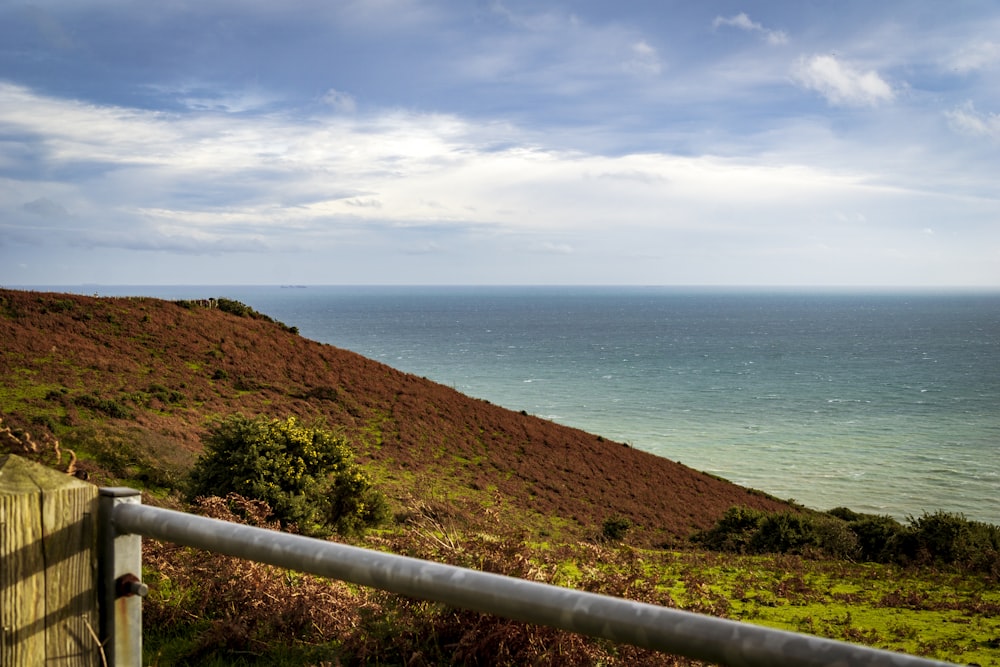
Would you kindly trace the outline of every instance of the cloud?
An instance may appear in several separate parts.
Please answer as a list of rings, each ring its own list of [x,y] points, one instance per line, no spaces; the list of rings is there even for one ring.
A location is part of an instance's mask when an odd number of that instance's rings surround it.
[[[575,250],[571,244],[546,241],[538,243],[533,244],[527,249],[532,253],[552,255],[570,255],[574,254]]]
[[[331,88],[323,95],[322,99],[323,103],[329,106],[337,112],[342,113],[354,113],[357,109],[355,98],[348,93]]]
[[[842,62],[833,56],[827,55],[816,55],[799,61],[793,74],[796,81],[805,88],[818,92],[833,106],[856,107],[874,107],[884,102],[891,102],[895,96],[892,87],[873,70],[863,71]]]
[[[945,115],[953,129],[966,135],[986,137],[995,140],[1000,140],[1000,114],[994,113],[984,113],[978,112],[971,101],[959,107],[946,112]]]
[[[46,218],[64,218],[70,216],[66,208],[57,202],[47,197],[41,197],[22,205],[22,209],[30,213]]]
[[[175,88],[159,85],[146,85],[145,87],[160,95],[171,99],[184,108],[196,111],[209,111],[234,114],[265,110],[276,105],[280,101],[277,97],[254,87],[229,90],[218,85],[193,83]]]
[[[1000,43],[987,40],[979,40],[962,48],[953,54],[950,60],[951,68],[961,73],[967,73],[987,69],[1000,64]]]
[[[662,69],[662,65],[656,49],[648,44],[645,40],[641,40],[631,45],[631,57],[625,64],[625,70],[635,74],[653,76],[660,74]]]
[[[697,220],[698,201],[724,189],[733,202],[770,207],[795,193],[843,187],[842,180],[815,170],[762,168],[709,158],[688,158],[655,153],[607,156],[535,146],[513,126],[497,129],[449,115],[394,112],[363,116],[319,115],[303,121],[297,114],[234,116],[205,111],[174,115],[112,106],[100,106],[46,97],[21,87],[0,86],[0,127],[27,147],[11,154],[35,154],[49,173],[72,174],[61,184],[34,182],[26,170],[16,191],[37,193],[26,209],[21,200],[6,202],[32,215],[59,213],[61,205],[45,193],[57,189],[61,200],[73,202],[74,228],[66,232],[86,243],[135,248],[168,246],[179,251],[226,247],[249,250],[283,246],[317,247],[372,224],[405,227],[431,223],[465,230],[469,227],[529,230],[543,234],[556,229],[602,229],[621,219],[636,227],[662,227],[664,211],[672,213],[671,225],[686,226]],[[497,149],[495,132],[502,131],[506,141]],[[21,232],[32,234],[27,222]]]
[[[809,150],[737,157],[649,150],[607,154],[562,148],[537,132],[512,123],[485,123],[461,115],[368,110],[346,115],[308,101],[302,108],[258,114],[223,114],[208,109],[170,113],[54,98],[25,87],[0,84],[0,133],[4,135],[6,163],[0,181],[0,236],[9,247],[106,249],[110,253],[138,251],[199,258],[248,253],[271,257],[293,253],[315,257],[317,276],[337,261],[367,272],[351,280],[375,280],[380,275],[404,276],[400,256],[418,271],[421,253],[434,253],[461,274],[427,273],[442,281],[484,280],[480,271],[495,270],[490,279],[500,281],[524,253],[548,253],[547,271],[563,280],[658,281],[662,265],[615,264],[614,258],[643,252],[684,254],[697,239],[696,256],[710,257],[719,246],[746,247],[746,253],[794,239],[874,229],[886,220],[903,221],[913,230],[940,227],[940,219],[982,218],[996,207],[982,197],[971,203],[878,185],[889,179],[871,166],[870,155],[823,135],[822,151],[798,134],[781,140]],[[952,124],[983,128],[996,121],[968,106],[954,110]],[[691,259],[689,275],[678,269],[671,280],[703,280],[710,269]],[[846,223],[829,214],[839,209],[858,213]],[[586,273],[594,265],[606,266],[605,273]]]
[[[343,203],[349,206],[368,208],[381,208],[382,204],[377,198],[355,197],[343,199]]]
[[[144,235],[182,249],[187,237],[194,247],[228,242],[239,248],[266,248],[270,242],[307,247],[325,243],[373,224],[397,228],[431,223],[456,228],[527,230],[543,234],[556,230],[601,230],[625,220],[633,228],[729,226],[729,210],[783,217],[850,196],[870,196],[863,178],[818,167],[650,152],[607,155],[545,147],[514,126],[487,126],[452,115],[393,112],[357,116],[319,115],[304,120],[295,113],[236,117],[201,111],[175,115],[47,98],[24,88],[0,86],[0,127],[35,150],[48,173],[84,172],[85,177],[56,184],[36,183],[25,175],[16,192],[34,192],[33,212],[58,210],[44,198],[57,187],[60,201],[70,202],[81,234],[89,227],[110,233],[89,235],[100,242],[113,242],[115,229],[127,230],[131,245]],[[24,196],[7,204],[23,207]]]
[[[713,30],[716,30],[720,27],[732,27],[746,31],[759,33],[770,45],[781,45],[788,42],[788,36],[784,31],[767,29],[762,24],[752,21],[746,13],[740,13],[728,18],[717,16],[712,23]]]

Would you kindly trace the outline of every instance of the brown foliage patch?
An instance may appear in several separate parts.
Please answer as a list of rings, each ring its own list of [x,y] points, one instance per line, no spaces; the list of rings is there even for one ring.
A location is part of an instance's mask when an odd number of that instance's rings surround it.
[[[209,655],[259,654],[273,649],[275,642],[312,644],[331,641],[350,634],[358,626],[360,609],[368,603],[366,594],[357,592],[345,584],[307,575],[301,575],[256,562],[192,549],[154,540],[144,540],[142,559],[151,572],[147,577],[152,593],[144,603],[143,620],[145,630],[155,632],[167,628],[197,632],[198,641],[188,658],[196,661]],[[233,494],[224,499],[215,497],[200,500],[196,505],[197,512],[208,517],[277,530],[277,524],[268,520],[271,510],[266,504]]]
[[[311,655],[322,664],[493,665],[497,664],[592,665],[688,665],[701,663],[557,630],[304,575],[293,575],[269,566],[147,540],[143,557],[155,572],[151,587],[154,592],[144,605],[144,625],[150,633],[166,627],[189,629],[197,638],[184,659],[190,661],[268,654],[278,642],[288,647],[311,647]],[[416,557],[436,560],[530,580],[553,583],[560,563],[566,560],[600,565],[586,572],[579,587],[595,592],[673,607],[673,600],[646,571],[642,558],[632,549],[589,544],[563,547],[539,556],[525,545],[523,534],[500,523],[499,513],[485,512],[478,528],[499,532],[450,533],[433,509],[421,504],[412,508],[409,528],[388,538],[372,538],[369,545]],[[272,529],[266,504],[232,495],[225,498],[206,498],[197,503],[200,514]]]
[[[571,535],[590,536],[610,517],[626,517],[632,524],[628,539],[650,545],[681,543],[694,531],[708,529],[734,504],[773,511],[788,508],[784,503],[657,456],[574,429],[465,396],[444,385],[410,375],[348,351],[301,338],[275,322],[239,317],[215,308],[186,307],[152,298],[96,298],[77,295],[0,290],[0,386],[19,387],[28,376],[31,383],[62,388],[43,399],[26,399],[27,409],[55,414],[64,425],[101,421],[136,428],[192,452],[199,451],[206,417],[235,413],[319,420],[343,432],[359,453],[358,459],[384,471],[385,491],[403,505],[415,478],[447,476],[452,488],[499,491],[516,512],[563,518]],[[129,418],[93,414],[93,404]]]

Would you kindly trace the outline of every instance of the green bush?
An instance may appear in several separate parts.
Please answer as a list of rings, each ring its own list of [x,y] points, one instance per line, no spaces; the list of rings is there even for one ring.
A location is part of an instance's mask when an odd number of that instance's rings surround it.
[[[130,419],[134,416],[131,410],[119,402],[112,399],[104,399],[92,394],[87,394],[74,397],[74,403],[79,406],[93,411],[102,413],[112,418],[125,419]]]
[[[241,317],[252,317],[258,314],[251,307],[239,301],[230,299],[224,297],[220,297],[216,299],[217,308],[221,311]]]
[[[186,397],[183,393],[177,390],[171,389],[159,384],[155,383],[149,386],[147,391],[152,396],[164,403],[168,403],[172,404],[184,402]]]
[[[294,417],[284,420],[250,419],[237,414],[214,425],[204,439],[205,450],[190,473],[188,495],[192,499],[199,496],[222,496],[233,493],[268,503],[279,521],[286,526],[294,524],[305,534],[323,535],[333,530],[347,535],[382,522],[388,517],[388,504],[354,460],[353,453],[345,441],[324,428],[301,426]]]
[[[247,305],[239,301],[222,297],[216,298],[216,307],[221,311],[241,317],[246,317],[257,320],[261,320],[275,324],[285,331],[294,335],[298,335],[299,331],[297,327],[293,326],[290,327],[282,322],[275,320],[271,317],[258,311]]]
[[[845,522],[831,516],[805,512],[782,512],[772,513],[741,507],[734,507],[729,509],[720,521],[711,529],[694,537],[696,541],[709,548],[740,553],[783,553],[845,558],[854,557],[858,552],[858,541]]]
[[[114,483],[168,490],[176,488],[183,479],[184,471],[191,463],[184,451],[176,447],[176,443],[165,437],[153,435],[137,427],[127,428],[116,427],[108,423],[97,423],[67,430],[60,439],[62,446],[77,453],[82,461],[92,461],[115,479]]]
[[[731,507],[713,528],[694,535],[692,540],[709,549],[749,554],[780,553],[812,555],[883,563],[954,566],[967,572],[982,572],[995,577],[1000,576],[1000,527],[985,523],[970,521],[959,515],[942,512],[927,514],[904,525],[889,516],[861,514],[845,508],[837,508],[824,514],[812,512],[782,512],[772,513],[741,507]]]
[[[980,522],[970,521],[959,515],[940,511],[932,514],[925,514],[917,519],[910,518],[910,526],[900,535],[897,560],[925,564],[944,564],[955,565],[967,570],[1000,573],[1000,527]]]
[[[602,527],[602,536],[605,540],[612,541],[618,541],[622,540],[633,525],[629,518],[618,515],[606,518],[603,522]]]
[[[752,553],[751,544],[761,523],[766,516],[765,512],[740,506],[734,506],[729,508],[717,524],[710,529],[696,534],[693,539],[697,543],[714,550],[741,553]]]
[[[788,512],[765,514],[751,540],[752,551],[756,553],[785,553],[840,558],[854,558],[859,552],[857,537],[842,520],[820,514]]]
[[[888,563],[898,559],[895,555],[899,547],[901,537],[906,533],[906,528],[890,516],[861,515],[848,523],[849,528],[857,535],[861,559],[866,561]]]

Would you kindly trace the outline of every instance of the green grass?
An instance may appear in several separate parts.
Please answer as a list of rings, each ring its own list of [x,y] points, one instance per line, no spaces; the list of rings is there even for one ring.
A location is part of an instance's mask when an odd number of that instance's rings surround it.
[[[65,409],[61,406],[48,400],[48,396],[60,393],[64,387],[57,384],[36,384],[20,383],[13,387],[0,385],[0,410],[5,413],[11,414],[15,413],[29,419],[45,417],[60,418],[65,414]],[[25,375],[32,373],[26,369],[17,369],[14,374]]]
[[[679,608],[778,629],[802,633],[961,664],[1000,665],[1000,586],[985,577],[924,568],[905,569],[890,565],[854,563],[783,556],[745,556],[697,551],[639,551],[624,547],[593,548],[556,546],[546,543],[531,544],[540,568],[550,570],[552,583],[573,588],[592,588],[594,583],[628,576],[635,591],[647,586],[668,595]]]
[[[1000,587],[980,575],[962,575],[927,569],[905,569],[888,565],[809,560],[786,556],[744,556],[674,552],[670,558],[656,558],[659,579],[675,581],[669,592],[680,605],[695,608],[724,605],[728,616],[736,620],[932,658],[968,664],[1000,665]]]

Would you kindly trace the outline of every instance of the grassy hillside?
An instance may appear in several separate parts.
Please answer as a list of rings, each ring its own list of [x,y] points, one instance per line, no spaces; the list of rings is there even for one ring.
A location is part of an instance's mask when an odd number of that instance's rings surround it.
[[[731,505],[780,510],[784,503],[623,444],[462,395],[448,387],[394,369],[345,350],[304,339],[285,326],[253,312],[143,298],[105,298],[0,290],[0,411],[26,428],[49,431],[83,451],[96,448],[85,440],[109,440],[89,460],[80,464],[95,474],[147,474],[151,483],[169,484],[170,473],[187,467],[198,451],[206,421],[233,413],[320,420],[344,434],[389,495],[403,504],[419,489],[442,497],[487,500],[498,494],[519,514],[515,521],[576,536],[595,532],[609,518],[624,517],[633,525],[632,538],[648,546],[683,542],[692,531],[709,528]],[[130,470],[108,459],[136,458]]]
[[[930,555],[905,567],[820,558],[807,542],[797,555],[723,554],[694,548],[690,537],[701,530],[703,540],[749,549],[768,545],[774,537],[802,546],[800,528],[810,526],[838,539],[847,533],[831,515],[802,515],[782,501],[600,437],[478,400],[338,348],[303,339],[293,329],[232,301],[175,302],[143,298],[101,298],[0,289],[0,453],[17,452],[102,485],[142,486],[145,501],[255,525],[276,526],[267,506],[238,497],[206,499],[186,506],[178,490],[193,465],[211,424],[234,413],[320,423],[344,437],[392,506],[393,522],[362,540],[372,548],[963,663],[1000,666],[1000,566],[974,572],[939,565]],[[152,587],[144,608],[146,661],[152,664],[414,664],[683,664],[687,661],[250,563],[145,539],[143,577]],[[770,533],[753,532],[769,521],[777,513]],[[941,525],[966,530],[964,522],[945,521]]]

